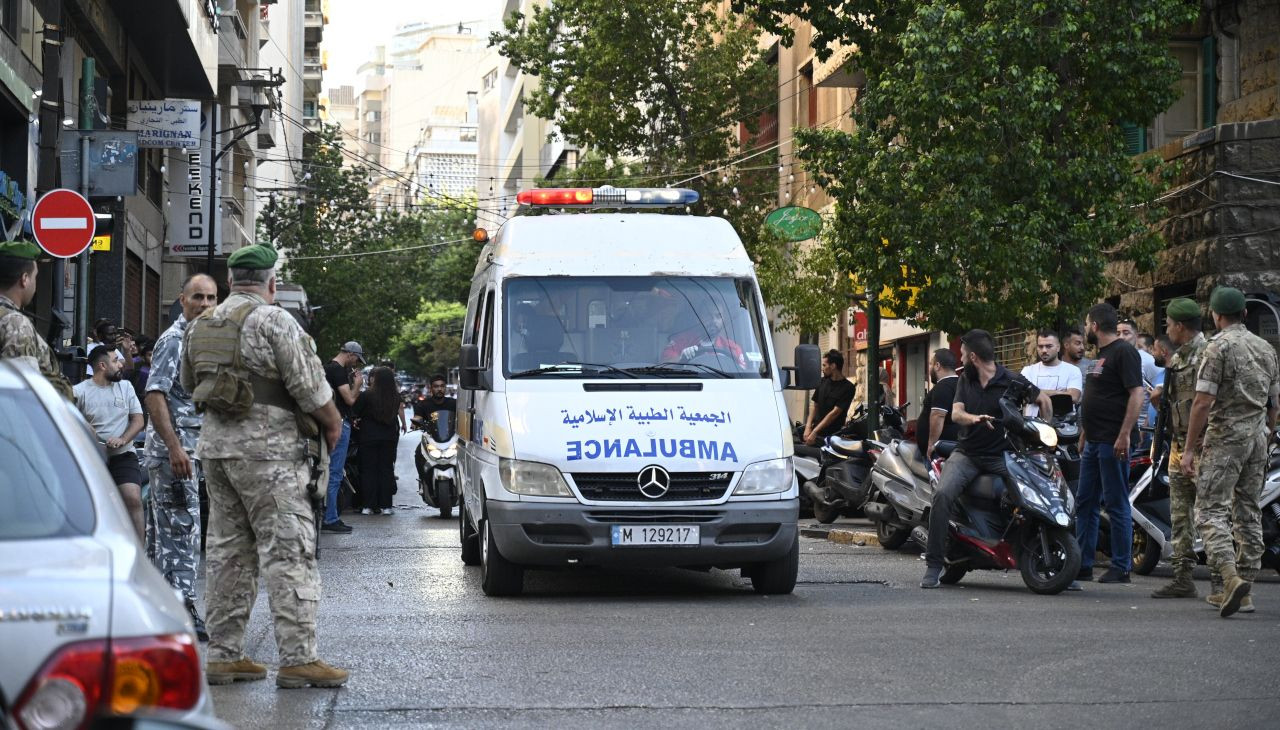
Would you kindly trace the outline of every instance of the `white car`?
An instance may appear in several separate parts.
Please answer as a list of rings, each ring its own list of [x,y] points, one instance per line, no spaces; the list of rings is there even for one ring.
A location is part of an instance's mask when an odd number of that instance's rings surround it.
[[[22,730],[85,727],[97,717],[157,713],[206,725],[213,710],[193,629],[182,602],[145,556],[91,430],[75,410],[66,404],[37,371],[15,360],[0,360],[0,545],[0,727],[5,715]]]

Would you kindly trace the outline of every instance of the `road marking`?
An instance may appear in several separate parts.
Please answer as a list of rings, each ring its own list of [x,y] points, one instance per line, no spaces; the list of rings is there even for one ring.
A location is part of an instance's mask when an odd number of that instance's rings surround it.
[[[60,230],[83,229],[88,227],[88,219],[81,217],[76,218],[40,218],[38,227],[48,230]]]

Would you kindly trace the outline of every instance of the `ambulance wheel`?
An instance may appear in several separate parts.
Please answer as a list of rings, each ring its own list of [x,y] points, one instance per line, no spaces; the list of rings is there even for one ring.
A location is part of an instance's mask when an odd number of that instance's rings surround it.
[[[770,595],[788,594],[792,593],[797,582],[799,549],[797,536],[790,550],[783,556],[777,559],[755,565],[750,571],[749,575],[754,591],[759,594]]]
[[[458,510],[460,542],[462,563],[468,566],[476,566],[481,564],[481,549],[478,532],[471,526],[464,504]]]
[[[497,546],[490,528],[490,521],[486,519],[481,522],[481,550],[482,590],[488,596],[517,596],[523,591],[523,567],[512,563],[502,556]]]

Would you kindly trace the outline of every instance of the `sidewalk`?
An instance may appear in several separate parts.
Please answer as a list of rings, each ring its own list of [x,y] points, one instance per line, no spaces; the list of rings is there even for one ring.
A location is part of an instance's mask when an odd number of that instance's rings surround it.
[[[841,518],[830,524],[822,524],[810,518],[800,520],[800,534],[804,537],[823,539],[842,544],[848,544],[862,546],[879,546],[879,542],[874,525],[868,518]]]

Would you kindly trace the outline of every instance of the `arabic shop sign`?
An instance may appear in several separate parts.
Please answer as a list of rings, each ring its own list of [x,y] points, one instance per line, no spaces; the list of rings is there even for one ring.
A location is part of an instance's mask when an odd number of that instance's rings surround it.
[[[127,128],[138,132],[138,146],[145,148],[171,148],[194,149],[200,146],[201,105],[198,101],[175,99],[158,100],[133,100],[128,102],[127,113]]]
[[[21,217],[26,207],[26,199],[19,184],[4,172],[0,170],[0,211],[11,220],[15,220]]]
[[[785,241],[794,242],[808,240],[816,237],[820,231],[822,226],[821,214],[809,208],[798,206],[787,206],[773,211],[766,216],[764,223],[764,228]]]

